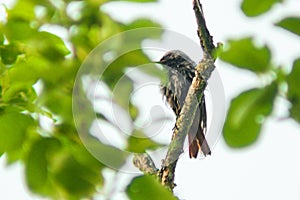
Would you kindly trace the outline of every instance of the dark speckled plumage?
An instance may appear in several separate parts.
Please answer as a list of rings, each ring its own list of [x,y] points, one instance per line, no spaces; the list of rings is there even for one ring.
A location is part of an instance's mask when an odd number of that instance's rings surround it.
[[[176,115],[179,116],[182,107],[187,94],[189,88],[192,82],[194,75],[196,63],[192,60],[184,53],[178,50],[173,50],[166,53],[161,59],[159,63],[163,64],[167,68],[169,81],[166,84],[161,86],[161,91],[164,96]],[[194,121],[190,130],[188,134],[189,144],[189,154],[190,158],[196,158],[200,148],[205,156],[212,154],[205,138],[206,128],[207,130],[206,108],[204,95],[199,104],[199,108],[197,111]]]

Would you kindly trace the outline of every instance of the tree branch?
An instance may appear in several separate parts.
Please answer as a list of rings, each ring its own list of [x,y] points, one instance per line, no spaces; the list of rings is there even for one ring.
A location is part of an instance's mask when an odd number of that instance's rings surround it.
[[[175,170],[179,157],[183,152],[183,147],[184,141],[193,122],[197,108],[202,97],[209,78],[215,67],[214,63],[214,59],[212,59],[212,55],[215,48],[212,37],[207,29],[205,19],[203,13],[202,6],[199,0],[193,0],[193,6],[198,26],[197,34],[200,40],[200,44],[202,48],[204,53],[204,57],[201,62],[197,65],[196,69],[195,76],[191,85],[188,91],[183,107],[179,116],[176,121],[175,129],[174,130],[172,140],[169,147],[166,157],[163,162],[162,167],[159,173],[160,179],[162,184],[171,190],[176,186],[174,182]]]
[[[197,108],[202,97],[208,80],[212,72],[215,68],[214,62],[212,58],[208,58],[202,60],[197,66],[195,76],[189,90],[179,117],[177,119],[175,127],[173,134],[173,139],[170,144],[166,157],[163,162],[162,167],[159,174],[160,178],[162,184],[171,190],[175,187],[174,181],[176,165],[180,155],[183,153],[183,147],[184,141],[189,130],[193,122]]]
[[[197,33],[200,40],[200,44],[204,52],[204,54],[210,54],[208,55],[212,56],[213,51],[215,48],[214,44],[213,43],[213,38],[210,34],[208,29],[206,25],[206,20],[205,22],[204,14],[202,8],[202,4],[201,6],[200,0],[193,0],[193,7],[197,23],[198,27]]]
[[[145,174],[152,175],[156,175],[159,170],[156,168],[155,164],[152,159],[147,153],[142,153],[144,154],[135,154],[133,160],[133,164],[141,171]]]
[[[200,40],[200,44],[203,50],[204,54],[204,58],[199,63],[196,67],[195,76],[189,89],[183,106],[180,114],[177,118],[175,127],[173,131],[173,135],[172,140],[169,146],[167,154],[164,160],[163,159],[162,167],[157,174],[161,184],[165,186],[171,190],[176,186],[174,182],[175,172],[176,167],[179,157],[183,152],[183,147],[185,139],[193,122],[197,108],[202,97],[209,78],[214,69],[215,69],[214,60],[212,57],[213,52],[215,48],[212,37],[207,29],[205,20],[203,14],[202,6],[199,0],[193,0],[193,6],[198,26],[197,34]],[[139,162],[134,162],[138,168],[145,173],[149,172],[148,167],[152,168],[152,163],[148,161],[146,162],[143,161],[141,162],[138,160],[143,160],[143,158],[139,159],[138,156],[134,158]],[[152,160],[147,154],[146,160]],[[144,163],[145,165],[136,164],[137,163]],[[151,163],[149,166],[145,166],[147,163]],[[154,168],[149,171],[154,172]]]

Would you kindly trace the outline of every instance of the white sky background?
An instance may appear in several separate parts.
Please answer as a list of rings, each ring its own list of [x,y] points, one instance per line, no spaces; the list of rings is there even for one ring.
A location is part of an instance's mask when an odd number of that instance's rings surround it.
[[[179,162],[176,171],[176,180],[177,186],[174,193],[182,199],[191,200],[203,199],[208,200],[241,200],[265,199],[280,200],[284,199],[295,200],[300,200],[300,125],[290,120],[280,120],[275,117],[268,120],[256,145],[243,149],[235,150],[228,148],[221,137],[214,149],[211,156],[203,160],[190,160],[186,154]],[[299,15],[300,7],[300,0],[286,0],[284,4],[275,6],[270,13],[261,17],[250,19],[245,17],[239,9],[239,0],[226,1],[222,0],[202,0],[208,27],[216,42],[221,42],[231,37],[241,37],[245,34],[254,35],[260,44],[266,43],[271,46],[273,55],[277,64],[281,64],[290,68],[293,60],[300,55],[300,38],[272,25],[272,22],[278,21],[282,16]],[[162,23],[165,27],[185,35],[198,42],[196,31],[196,24],[192,7],[192,0],[163,0],[158,4],[144,5],[121,3],[108,5],[103,9],[110,12],[112,16],[121,21],[129,21],[135,17],[140,16],[150,17]],[[23,170],[18,164],[5,169],[5,160],[2,156],[0,160],[0,199],[19,199],[23,200],[38,199],[31,196],[23,183]],[[222,77],[226,98],[228,104],[231,98],[247,88],[257,86],[258,78],[249,72],[241,74],[242,70],[235,69],[221,62],[216,62],[217,68]],[[275,115],[283,116],[287,115],[284,101],[277,106],[281,109]],[[0,0],[0,4],[6,1]]]

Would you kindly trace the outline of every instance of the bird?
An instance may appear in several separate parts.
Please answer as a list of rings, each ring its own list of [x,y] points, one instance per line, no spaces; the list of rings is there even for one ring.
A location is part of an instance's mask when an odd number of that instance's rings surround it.
[[[182,108],[189,88],[195,75],[195,70],[196,64],[188,55],[183,52],[179,50],[172,50],[165,53],[158,63],[163,65],[167,70],[168,79],[166,83],[161,83],[161,92],[175,114],[177,118],[178,118]],[[211,155],[211,151],[206,139],[205,136],[207,129],[207,115],[206,110],[205,99],[204,94],[200,100],[198,108],[192,125],[188,134],[189,150],[189,158],[197,158],[200,149],[204,156]]]

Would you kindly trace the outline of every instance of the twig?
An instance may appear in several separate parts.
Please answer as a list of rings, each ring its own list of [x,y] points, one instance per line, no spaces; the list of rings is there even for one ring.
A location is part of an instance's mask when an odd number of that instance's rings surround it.
[[[208,29],[206,25],[206,20],[205,22],[204,14],[202,8],[202,4],[201,6],[200,0],[194,0],[193,3],[193,7],[195,14],[196,19],[198,27],[197,33],[200,40],[200,44],[204,52],[204,54],[208,54],[207,53],[211,56],[212,56],[213,51],[215,48],[214,44],[213,43],[213,38],[210,34]]]
[[[152,175],[156,175],[158,171],[158,170],[155,165],[152,159],[147,153],[142,153],[144,154],[135,154],[133,160],[133,164],[141,171],[145,174]]]

